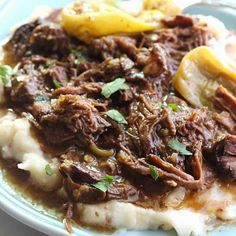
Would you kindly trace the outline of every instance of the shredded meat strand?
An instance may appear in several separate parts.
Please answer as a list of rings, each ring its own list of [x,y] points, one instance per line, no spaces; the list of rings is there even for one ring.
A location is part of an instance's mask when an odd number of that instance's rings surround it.
[[[179,186],[191,191],[204,189],[214,182],[215,178],[235,180],[235,169],[236,98],[221,85],[211,97],[217,111],[211,111],[207,107],[193,108],[178,95],[172,86],[172,79],[178,68],[182,59],[191,49],[207,44],[214,37],[207,25],[202,24],[197,18],[188,16],[166,17],[162,22],[165,27],[156,31],[119,35],[110,35],[82,42],[66,33],[58,24],[59,11],[44,20],[37,20],[19,27],[4,47],[7,57],[12,59],[11,64],[17,64],[17,75],[10,76],[10,84],[4,88],[7,105],[19,115],[30,117],[36,136],[44,150],[52,150],[51,156],[56,156],[60,162],[59,169],[63,179],[63,187],[68,202],[65,223],[67,229],[71,231],[72,206],[79,202],[90,204],[116,199],[137,204],[154,200],[161,203],[166,194]],[[118,88],[109,88],[110,96],[104,96],[104,89],[118,78],[125,79],[125,83]],[[150,171],[150,165],[157,171],[157,178],[153,177]],[[170,145],[173,141],[180,146],[180,150]],[[186,149],[190,155],[181,152],[181,147]]]

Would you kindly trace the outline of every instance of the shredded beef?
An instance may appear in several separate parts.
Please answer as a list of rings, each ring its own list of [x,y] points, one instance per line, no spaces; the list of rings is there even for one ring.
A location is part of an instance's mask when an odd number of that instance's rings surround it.
[[[24,76],[24,81],[20,82],[17,81],[17,79],[13,80],[12,85],[11,95],[13,103],[14,102],[25,103],[34,101],[34,99],[36,95],[38,92],[37,81],[36,83],[37,79],[36,77],[28,76]]]
[[[231,181],[236,181],[236,136],[232,135],[227,135],[219,142],[215,145],[214,152],[210,156],[214,165],[220,174]]]
[[[194,177],[176,168],[171,164],[167,162],[161,160],[161,158],[157,156],[151,154],[148,158],[153,165],[155,166],[158,173],[159,178],[165,182],[168,186],[175,187],[181,185],[191,189],[197,189],[202,188],[203,184],[202,177],[202,166],[201,168],[202,156],[199,152],[199,147],[194,155],[194,160],[192,160],[195,166],[193,168],[196,173],[196,180],[194,180]],[[118,161],[127,167],[131,170],[136,172],[142,175],[150,175],[150,165],[144,159],[140,159],[136,160],[135,157],[122,151],[118,155]]]
[[[68,53],[69,39],[67,35],[62,29],[57,26],[51,25],[38,25],[33,31],[29,39],[30,48],[31,48],[33,52],[38,53],[45,55],[55,54],[62,55]]]
[[[232,117],[228,112],[224,111],[220,113],[215,113],[212,118],[220,125],[221,125],[226,128],[228,132],[232,134],[236,134],[236,124]]]
[[[99,95],[101,93],[102,87],[104,84],[105,83],[97,82],[90,82],[86,83],[81,84],[81,86],[77,87],[70,86],[66,87],[62,87],[55,90],[53,93],[54,96],[65,95],[84,95],[82,94],[93,95],[97,94]]]
[[[90,46],[90,51],[97,56],[104,59],[111,58],[123,57],[124,55],[129,57],[133,61],[137,63],[138,65],[143,67],[142,71],[146,72],[145,80],[141,79],[146,82],[152,82],[148,84],[149,88],[154,87],[154,91],[158,91],[160,95],[165,95],[166,91],[169,91],[172,76],[176,72],[181,60],[186,53],[192,49],[199,46],[206,45],[213,36],[209,31],[206,26],[199,24],[197,20],[194,21],[191,17],[182,16],[178,16],[173,19],[165,19],[164,22],[169,28],[149,33],[146,33],[141,36],[137,35],[132,38],[124,36],[107,36],[94,40]],[[160,88],[166,88],[163,93]],[[117,70],[113,67],[114,72]],[[128,79],[129,75],[125,74]]]
[[[193,109],[184,104],[176,111],[174,111],[170,108],[162,108],[156,103],[150,103],[145,97],[140,97],[141,101],[135,102],[131,104],[128,119],[130,127],[126,133],[125,138],[129,144],[129,148],[132,148],[137,154],[146,156],[150,153],[158,155],[162,154],[164,156],[170,154],[168,148],[166,148],[169,140],[177,137],[184,143],[191,148],[200,140],[203,142],[203,148],[210,149],[217,135],[216,121],[207,118],[210,114],[206,108],[198,109]],[[185,107],[188,107],[186,110]]]
[[[194,25],[194,21],[193,18],[186,16],[180,15],[175,16],[166,17],[162,20],[162,24],[163,23],[169,28],[182,27],[180,28],[192,27]]]
[[[66,159],[61,166],[60,170],[65,177],[66,189],[68,194],[73,200],[86,203],[95,203],[99,201],[104,201],[116,199],[120,199],[131,202],[138,201],[140,192],[133,186],[128,183],[120,182],[114,182],[111,186],[106,193],[104,193],[93,187],[88,185],[89,184],[95,183],[100,180],[105,176],[105,172],[98,172],[97,170],[93,170],[91,167],[82,163],[71,164],[68,160],[68,157],[72,159],[72,155],[76,155],[76,153],[73,154],[70,153],[66,154]]]
[[[223,86],[219,86],[216,91],[214,96],[212,98],[214,105],[221,110],[229,112],[234,120],[236,121],[236,97],[230,94],[227,89],[226,90]]]
[[[206,45],[213,36],[207,26],[202,24],[195,18],[184,16],[166,18],[162,21],[166,28],[150,32],[121,35],[111,35],[97,38],[85,43],[70,36],[58,25],[58,12],[43,21],[38,20],[18,28],[4,48],[13,63],[18,63],[17,75],[11,75],[9,86],[4,87],[8,107],[13,109],[17,114],[29,117],[42,146],[57,150],[56,155],[61,164],[59,169],[63,179],[63,186],[70,203],[96,203],[115,199],[136,203],[154,199],[158,201],[177,186],[182,186],[190,191],[205,189],[214,182],[215,178],[236,180],[235,166],[236,128],[235,118],[236,110],[235,97],[222,87],[218,88],[211,98],[217,110],[211,112],[207,107],[197,108],[192,107],[182,99],[172,86],[172,79],[184,55],[198,46]],[[114,92],[110,97],[105,97],[102,93],[104,86],[119,78],[125,79],[125,88]],[[120,123],[113,117],[109,117],[107,113],[111,109],[119,111],[127,122]],[[108,176],[112,177],[112,181],[104,192],[95,185]],[[185,154],[170,145],[173,140],[186,148]],[[157,177],[153,178],[151,168],[155,169]]]
[[[9,41],[4,47],[5,52],[7,52],[7,54],[14,62],[20,59],[23,57],[28,49],[29,39],[31,35],[33,30],[41,23],[39,22],[41,21],[37,20],[36,21],[29,23],[23,25],[18,28],[17,28],[12,37]]]
[[[69,133],[74,134],[74,136],[83,136],[80,138],[86,138],[88,141],[96,139],[97,136],[105,131],[110,125],[99,113],[95,106],[96,106],[96,102],[87,99],[80,96],[70,95],[61,95],[58,99],[56,103],[53,107],[52,113],[46,115],[41,117],[40,122],[43,127],[51,127],[50,131],[51,133],[54,128],[56,132],[57,125],[59,124],[64,127],[66,127],[65,132],[67,131]],[[45,135],[47,137],[47,131]]]
[[[157,43],[166,51],[168,64],[172,70],[173,74],[176,71],[183,57],[186,53],[194,48],[204,45],[207,45],[208,42],[213,36],[206,26],[199,24],[197,20],[195,22],[191,19],[186,19],[189,17],[179,17],[173,19],[167,19],[163,22],[168,26],[172,26],[169,28],[160,30],[160,31],[148,33],[145,33],[144,38],[142,41],[142,46],[147,47]],[[186,22],[186,25],[182,24]]]
[[[121,55],[125,54],[131,58],[135,59],[138,50],[136,46],[136,40],[132,38],[123,36],[108,36],[97,39],[94,39],[90,45],[89,49],[93,55],[100,57],[103,59],[118,57],[123,56]]]

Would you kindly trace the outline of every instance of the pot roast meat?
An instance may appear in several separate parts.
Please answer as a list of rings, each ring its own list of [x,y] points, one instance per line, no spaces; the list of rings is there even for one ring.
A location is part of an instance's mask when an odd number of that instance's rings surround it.
[[[159,97],[166,95],[171,88],[171,80],[185,54],[192,49],[199,46],[206,45],[213,36],[204,25],[200,25],[197,20],[194,21],[191,17],[179,16],[174,21],[179,21],[174,28],[171,27],[149,33],[144,33],[131,36],[106,36],[93,40],[89,47],[91,54],[104,60],[103,63],[104,66],[98,70],[91,70],[92,73],[86,73],[80,79],[85,80],[84,76],[86,75],[86,79],[95,80],[97,76],[103,80],[109,79],[123,75],[126,79],[136,83],[139,82],[143,82],[145,86],[145,90],[148,90],[159,95]],[[137,64],[137,67],[134,63],[133,69],[139,69],[134,73],[139,76],[135,76],[132,81],[132,73],[127,73],[123,67],[119,67],[118,61],[113,59],[122,58],[127,57],[132,61]],[[144,72],[144,76],[139,77],[140,72]],[[167,25],[171,20],[165,20]],[[111,67],[112,73],[108,72]],[[139,88],[139,93],[142,92]]]
[[[99,172],[89,168],[89,167],[82,163],[72,163],[65,161],[61,164],[60,169],[60,170],[64,176],[69,174],[71,179],[75,182],[80,183],[90,183],[90,184],[100,180],[103,176],[102,173]]]
[[[9,100],[9,105],[14,106],[17,112],[30,112],[33,116],[38,121],[43,114],[48,114],[51,109],[50,101],[55,90],[58,86],[68,85],[67,84],[73,77],[73,68],[68,68],[68,63],[61,62],[55,61],[38,55],[34,55],[30,57],[24,57],[18,65],[19,69],[17,73],[17,76],[13,76],[11,80],[11,87],[6,87],[5,92]],[[47,63],[51,63],[48,67]]]
[[[108,58],[112,58],[119,57],[125,54],[130,57],[130,58],[135,59],[138,50],[136,46],[136,41],[134,38],[123,36],[107,36],[92,40],[91,45],[90,43],[89,49],[92,55],[99,57],[104,60]]]
[[[219,86],[216,90],[215,95],[211,98],[215,107],[221,110],[229,112],[234,120],[236,121],[236,98],[234,95],[230,94],[228,90],[222,86]]]
[[[207,108],[194,109],[184,104],[179,107],[177,111],[174,111],[167,106],[162,108],[163,105],[161,101],[152,102],[143,96],[139,96],[140,101],[131,103],[128,118],[129,124],[129,128],[124,138],[128,141],[129,148],[137,154],[137,155],[146,156],[150,153],[157,155],[163,155],[163,157],[171,155],[170,151],[167,146],[167,144],[171,139],[176,138],[186,144],[191,148],[199,141],[201,141],[204,149],[210,149],[217,136],[216,122],[212,119],[207,119],[212,115]]]
[[[184,55],[198,46],[207,45],[213,36],[209,29],[197,19],[189,16],[178,16],[163,19],[164,29],[125,35],[111,35],[97,38],[85,43],[70,36],[59,26],[55,20],[35,21],[18,28],[4,48],[7,56],[12,57],[14,63],[18,63],[17,75],[11,77],[11,85],[5,88],[7,105],[20,115],[28,114],[42,145],[57,150],[57,157],[61,164],[59,169],[63,179],[63,186],[69,202],[96,203],[115,199],[136,203],[160,198],[178,186],[183,186],[186,190],[193,191],[207,188],[217,178],[223,179],[230,178],[234,181],[236,177],[235,151],[236,145],[236,125],[235,121],[236,107],[235,97],[222,87],[218,88],[212,98],[217,109],[223,112],[211,111],[207,107],[193,108],[176,93],[171,82]],[[124,78],[129,89],[116,91],[108,99],[102,95],[103,86],[118,78]],[[107,116],[106,112],[111,109],[115,109],[123,115],[128,124],[121,124]],[[94,185],[107,176],[112,176],[113,180],[106,192],[102,191]],[[190,154],[186,155],[170,146],[172,140],[179,142]],[[150,166],[157,171],[157,179],[152,178]],[[218,171],[221,175],[214,175]]]
[[[117,182],[113,183],[111,188],[109,190],[108,188],[107,196],[107,200],[120,200],[130,202],[135,202],[139,200],[142,195],[140,191],[132,185],[128,183],[122,183]]]
[[[234,135],[226,135],[222,140],[215,145],[215,147],[214,151],[211,156],[212,161],[218,172],[221,174],[222,178],[225,178],[231,181],[236,181],[236,136]]]
[[[57,89],[53,92],[53,96],[66,95],[81,95],[86,94],[87,96],[92,95],[98,95],[100,94],[102,90],[102,85],[103,87],[104,83],[98,82],[87,82],[89,83],[84,83],[82,84],[78,87],[71,86],[63,87]]]
[[[31,35],[33,30],[39,25],[40,25],[40,21],[39,20],[35,20],[35,21],[25,24],[16,29],[16,30],[11,38],[8,42],[8,43],[4,45],[4,49],[7,54],[7,57],[9,57],[15,62],[24,56],[25,56],[25,54],[29,48],[29,39]]]
[[[92,204],[96,204],[100,202],[108,201],[113,200],[120,200],[128,202],[135,202],[139,200],[139,192],[136,188],[131,185],[123,183],[113,183],[107,191],[108,192],[103,192],[98,189],[97,189],[90,185],[84,184],[78,184],[70,180],[66,179],[63,181],[65,181],[66,189],[68,189],[67,194],[71,193],[70,198],[75,202],[87,203]]]
[[[228,132],[232,134],[236,134],[236,124],[234,120],[230,114],[231,113],[229,113],[225,111],[224,111],[220,113],[215,113],[212,117],[218,124],[222,126],[226,129],[227,129]]]
[[[189,51],[195,48],[200,46],[207,45],[209,41],[213,38],[213,34],[209,31],[206,25],[200,24],[198,20],[194,19],[190,20],[190,17],[182,16],[178,16],[173,19],[164,19],[165,24],[171,28],[167,28],[152,32],[144,34],[144,38],[142,40],[142,46],[147,48],[152,47],[153,44],[157,43],[164,49],[167,56],[168,65],[170,66],[172,73],[176,72],[181,61],[184,55]]]
[[[65,127],[67,131],[75,136],[81,136],[82,140],[84,138],[89,142],[92,140],[96,140],[97,136],[104,132],[110,125],[99,113],[95,106],[96,106],[96,102],[92,100],[87,99],[78,95],[61,95],[57,100],[53,107],[52,113],[41,117],[40,122],[43,127],[48,127],[46,126],[52,127],[51,132],[54,126],[55,133],[59,124]]]
[[[169,28],[173,28],[178,27],[182,28],[191,27],[194,25],[194,21],[192,17],[180,15],[175,16],[165,17],[162,21],[162,23],[166,25]]]
[[[106,173],[98,169],[94,171],[94,167],[90,167],[83,163],[75,162],[75,163],[68,161],[68,157],[67,159],[65,155],[69,155],[69,159],[77,159],[71,156],[74,155],[78,156],[76,152],[70,152],[62,156],[64,160],[61,165],[60,170],[62,174],[65,177],[64,182],[65,180],[67,194],[76,202],[90,203],[94,203],[111,200],[118,199],[125,201],[134,202],[139,199],[140,192],[133,186],[127,182],[114,181],[108,188],[107,192],[103,192],[95,188],[92,184],[100,181],[105,175],[106,177]]]
[[[146,62],[143,70],[144,74],[148,77],[150,76],[152,78],[157,79],[161,76],[165,78],[169,78],[171,75],[169,67],[167,61],[166,57],[167,59],[166,51],[158,44],[154,44],[151,50]]]
[[[171,164],[160,159],[160,157],[150,154],[147,159],[153,165],[154,165],[158,174],[158,181],[162,180],[168,185],[171,187],[184,186],[189,189],[199,189],[203,188],[202,169],[202,157],[201,150],[199,144],[195,152],[191,161],[194,165],[193,167],[196,177],[195,181],[194,177],[176,168]],[[150,164],[143,158],[136,159],[131,153],[128,153],[124,151],[119,151],[117,158],[120,163],[125,166],[131,171],[135,171],[135,172],[145,176],[150,176]]]
[[[12,82],[12,88],[10,94],[11,97],[13,102],[20,103],[30,103],[34,101],[35,99],[36,94],[37,96],[38,90],[37,77],[29,76],[25,75],[27,76],[24,76],[24,81],[22,81],[18,82],[15,78]]]
[[[74,202],[89,203],[95,203],[105,201],[105,200],[107,193],[105,192],[100,191],[100,190],[93,187],[89,185],[85,184],[79,184],[75,182],[68,176],[66,177],[64,177],[63,181],[64,183],[64,187],[70,201]]]
[[[68,69],[66,64],[61,63],[60,67],[56,62],[55,62],[44,57],[36,55],[31,57],[23,58],[19,64],[18,75],[12,78],[12,86],[9,92],[12,102],[17,103],[31,103],[35,101],[39,100],[38,95],[43,95],[46,97],[51,97],[52,89],[55,89],[55,83],[59,86],[66,85],[71,77],[71,73],[70,69]],[[52,63],[49,67],[47,64],[48,62]]]
[[[59,26],[51,24],[49,25],[44,24],[37,26],[33,31],[29,39],[29,44],[32,51],[39,54],[44,55],[56,54],[60,56],[66,55],[69,51],[68,51],[70,39],[65,32]]]

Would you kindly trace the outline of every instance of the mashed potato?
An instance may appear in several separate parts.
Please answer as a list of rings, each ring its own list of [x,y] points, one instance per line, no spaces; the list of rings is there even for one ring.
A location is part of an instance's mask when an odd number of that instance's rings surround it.
[[[0,150],[2,158],[6,159],[10,159],[12,158],[19,162],[18,167],[19,168],[30,172],[30,176],[33,183],[34,184],[42,188],[43,190],[48,191],[52,190],[56,188],[60,182],[60,174],[58,170],[58,163],[57,159],[52,159],[45,155],[42,151],[38,142],[31,136],[30,129],[30,125],[29,121],[25,118],[17,118],[15,114],[11,111],[7,111],[6,114],[1,114],[0,121]],[[50,167],[51,174],[49,176],[45,169],[48,164]]]
[[[88,224],[95,225],[100,225],[109,227],[113,227],[121,229],[131,229],[140,230],[161,228],[165,230],[174,229],[179,236],[204,235],[209,230],[213,229],[215,223],[219,220],[234,222],[236,221],[236,203],[233,194],[229,192],[225,192],[220,186],[219,184],[215,183],[211,188],[198,195],[194,201],[196,205],[202,205],[203,207],[198,210],[194,210],[188,207],[182,207],[179,209],[169,209],[161,211],[155,211],[151,209],[145,209],[129,203],[124,203],[116,201],[111,201],[106,203],[90,205],[92,204],[78,204],[77,206],[81,221]],[[182,194],[178,193],[183,189],[179,188],[171,194],[171,199],[168,199],[168,203],[175,202]]]
[[[209,218],[205,215],[198,213],[194,212],[190,209],[172,210],[173,209],[158,212],[151,209],[145,209],[134,205],[129,203],[124,203],[116,201],[111,201],[107,203],[98,204],[94,205],[78,204],[78,209],[80,213],[81,221],[84,222],[95,225],[100,225],[118,228],[121,229],[134,229],[138,230],[153,229],[157,229],[160,227],[166,230],[175,229],[178,235],[182,236],[197,235],[202,235],[206,229],[206,223]]]
[[[199,15],[197,16],[203,24],[207,24],[208,27],[210,31],[211,31],[215,38],[210,41],[210,45],[209,46],[213,48],[221,57],[225,61],[227,61],[233,65],[235,65],[236,59],[236,38],[235,34],[227,30],[223,22],[212,16],[205,16]]]

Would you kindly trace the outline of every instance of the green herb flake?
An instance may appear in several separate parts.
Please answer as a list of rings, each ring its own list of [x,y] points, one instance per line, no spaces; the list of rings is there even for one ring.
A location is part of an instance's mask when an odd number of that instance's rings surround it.
[[[6,65],[0,65],[0,80],[5,87],[9,82],[9,76],[14,75],[15,75],[15,72],[10,66]]]
[[[103,192],[106,192],[109,188],[109,187],[115,179],[114,176],[107,175],[105,176],[101,179],[101,180],[96,183],[92,184],[92,186],[98,189]]]
[[[50,69],[55,63],[55,61],[53,60],[47,60],[44,66],[45,69]]]
[[[33,54],[32,51],[29,50],[25,52],[25,56],[27,56],[27,57],[32,55]]]
[[[106,112],[107,116],[116,121],[119,123],[124,124],[128,124],[128,123],[124,117],[118,110],[112,109],[110,110],[109,110]]]
[[[178,105],[174,103],[170,103],[168,104],[164,102],[165,103],[161,103],[159,104],[160,108],[164,109],[162,108],[167,108],[167,107],[172,109],[172,110],[176,112],[177,111],[179,110],[179,106]]]
[[[192,155],[192,153],[186,149],[186,145],[185,145],[181,143],[176,139],[173,139],[168,142],[168,146],[172,149],[178,152],[182,155],[187,155],[185,156]]]
[[[168,103],[170,104],[166,105],[174,111],[178,111],[179,110],[179,106],[177,104],[173,103]]]
[[[123,78],[118,78],[113,81],[106,84],[102,87],[102,91],[101,93],[104,97],[108,98],[114,93],[120,90],[125,90],[129,89],[129,88],[128,84],[125,83],[125,79]]]
[[[41,94],[37,94],[35,97],[35,102],[48,102],[46,103],[50,102],[50,99],[45,95]]]
[[[47,164],[45,167],[45,171],[48,176],[52,176],[53,175],[53,171],[50,165],[51,164]]]
[[[80,64],[80,63],[89,61],[88,55],[87,55],[86,51],[82,50],[79,50],[81,51],[75,49],[71,49],[71,52],[75,57],[76,58],[74,62],[76,64]]]
[[[150,174],[152,178],[156,181],[158,178],[159,177],[156,167],[152,165],[149,165]]]
[[[161,109],[165,108],[166,106],[166,104],[162,103],[159,104],[159,105]]]
[[[129,89],[129,85],[127,83],[123,83],[120,88],[120,90],[128,90]]]
[[[54,86],[57,88],[61,88],[62,86],[62,84],[61,83],[57,81],[53,81]]]

